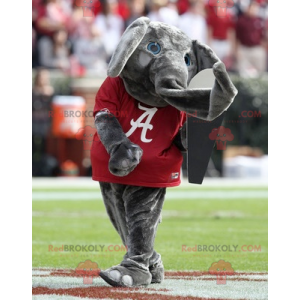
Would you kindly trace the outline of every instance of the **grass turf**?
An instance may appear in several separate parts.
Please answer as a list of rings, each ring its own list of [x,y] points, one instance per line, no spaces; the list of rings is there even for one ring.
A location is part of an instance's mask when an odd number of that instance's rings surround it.
[[[253,199],[188,199],[189,192],[197,190],[178,187],[181,191],[186,191],[186,199],[166,199],[163,209],[163,221],[159,226],[154,248],[162,255],[166,270],[192,270],[207,271],[211,264],[221,259],[230,262],[235,271],[267,271],[267,258],[268,254],[267,245],[267,198]],[[100,269],[104,269],[119,263],[126,251],[120,248],[122,242],[110,222],[105,210],[102,200],[79,200],[75,201],[63,200],[52,201],[33,201],[33,233],[33,267],[76,268],[79,263],[88,259],[97,262]],[[89,252],[53,252],[49,251],[49,245],[59,248],[63,245],[97,245],[97,251]],[[32,191],[49,193],[53,192],[82,191],[82,189],[44,189],[39,188]],[[267,189],[261,188],[224,188],[227,192],[234,191],[259,191]],[[198,245],[206,245],[208,251],[193,251],[198,249]],[[209,251],[211,245],[215,246],[220,245],[220,251]],[[222,251],[222,245],[230,246],[231,251]],[[87,193],[96,191],[94,189],[83,189]],[[190,247],[190,251],[183,251],[183,246]],[[244,250],[249,246],[249,251],[242,251],[242,245]],[[216,191],[215,187],[207,190]],[[235,252],[233,246],[238,246]],[[254,251],[256,246],[259,251]]]

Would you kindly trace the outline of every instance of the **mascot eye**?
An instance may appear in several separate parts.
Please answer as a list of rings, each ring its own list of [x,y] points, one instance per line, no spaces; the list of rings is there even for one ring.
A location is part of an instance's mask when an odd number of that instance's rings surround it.
[[[157,54],[161,51],[161,48],[159,44],[158,43],[150,42],[147,47],[147,51],[148,50],[151,52],[156,55]]]
[[[189,55],[187,53],[184,57],[185,62],[187,66],[190,66],[191,64],[191,60]]]

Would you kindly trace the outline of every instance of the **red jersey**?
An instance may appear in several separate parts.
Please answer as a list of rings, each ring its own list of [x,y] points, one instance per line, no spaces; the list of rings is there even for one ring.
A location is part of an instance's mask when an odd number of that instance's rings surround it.
[[[233,16],[227,8],[226,16],[222,17],[218,16],[216,12],[216,7],[209,5],[207,5],[207,23],[210,28],[211,26],[212,32],[212,38],[214,39],[223,40],[227,40],[228,38],[228,32],[231,28],[233,29],[235,28],[235,24]]]
[[[266,25],[264,20],[258,17],[250,17],[246,15],[241,15],[243,16],[240,16],[237,22],[236,30],[236,34],[237,40],[239,40],[241,44],[247,47],[259,46],[264,38],[265,34],[265,25]]]
[[[118,120],[124,132],[130,141],[140,146],[143,151],[141,161],[133,171],[126,176],[120,177],[111,174],[108,168],[109,156],[106,150],[98,137],[97,133],[95,133],[91,150],[92,174],[93,180],[107,182],[138,186],[157,187],[171,187],[180,185],[180,170],[182,162],[182,155],[179,149],[173,144],[173,140],[185,120],[185,113],[181,112],[175,108],[169,105],[165,107],[152,107],[142,103],[135,99],[126,92],[123,81],[120,77],[114,78],[107,77],[97,93],[94,111],[94,115],[101,110],[111,112]]]

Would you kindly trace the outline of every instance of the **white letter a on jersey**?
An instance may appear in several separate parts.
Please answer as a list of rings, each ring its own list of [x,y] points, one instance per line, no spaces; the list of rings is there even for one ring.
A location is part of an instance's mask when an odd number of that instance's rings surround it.
[[[148,143],[152,141],[152,139],[148,139],[146,138],[146,134],[148,129],[151,130],[153,129],[153,125],[150,124],[150,122],[154,115],[157,110],[157,108],[153,107],[154,108],[149,108],[143,107],[139,102],[138,104],[138,108],[145,111],[139,118],[135,121],[132,119],[130,123],[132,127],[131,128],[126,134],[127,138],[128,137],[138,128],[143,128],[142,130],[141,137],[141,141],[145,143]],[[147,116],[145,123],[142,123],[142,122]]]

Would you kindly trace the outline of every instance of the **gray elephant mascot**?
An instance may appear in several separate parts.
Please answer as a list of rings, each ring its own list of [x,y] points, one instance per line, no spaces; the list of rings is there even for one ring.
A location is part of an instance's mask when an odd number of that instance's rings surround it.
[[[161,255],[154,250],[154,242],[158,225],[161,220],[161,212],[167,188],[180,185],[180,171],[182,160],[182,152],[186,147],[185,130],[186,113],[192,114],[203,120],[211,121],[223,113],[231,104],[237,92],[228,75],[224,65],[209,47],[189,38],[186,34],[175,27],[159,22],[151,22],[147,17],[141,17],[132,23],[125,31],[111,59],[108,69],[108,76],[100,88],[96,96],[94,111],[95,125],[97,132],[94,137],[91,153],[93,180],[99,181],[104,203],[110,220],[127,248],[127,252],[120,264],[100,272],[100,276],[109,284],[116,287],[130,287],[145,286],[151,283],[161,283],[164,278],[164,268]],[[187,89],[188,84],[197,73],[211,67],[215,76],[215,82],[212,89]]]

